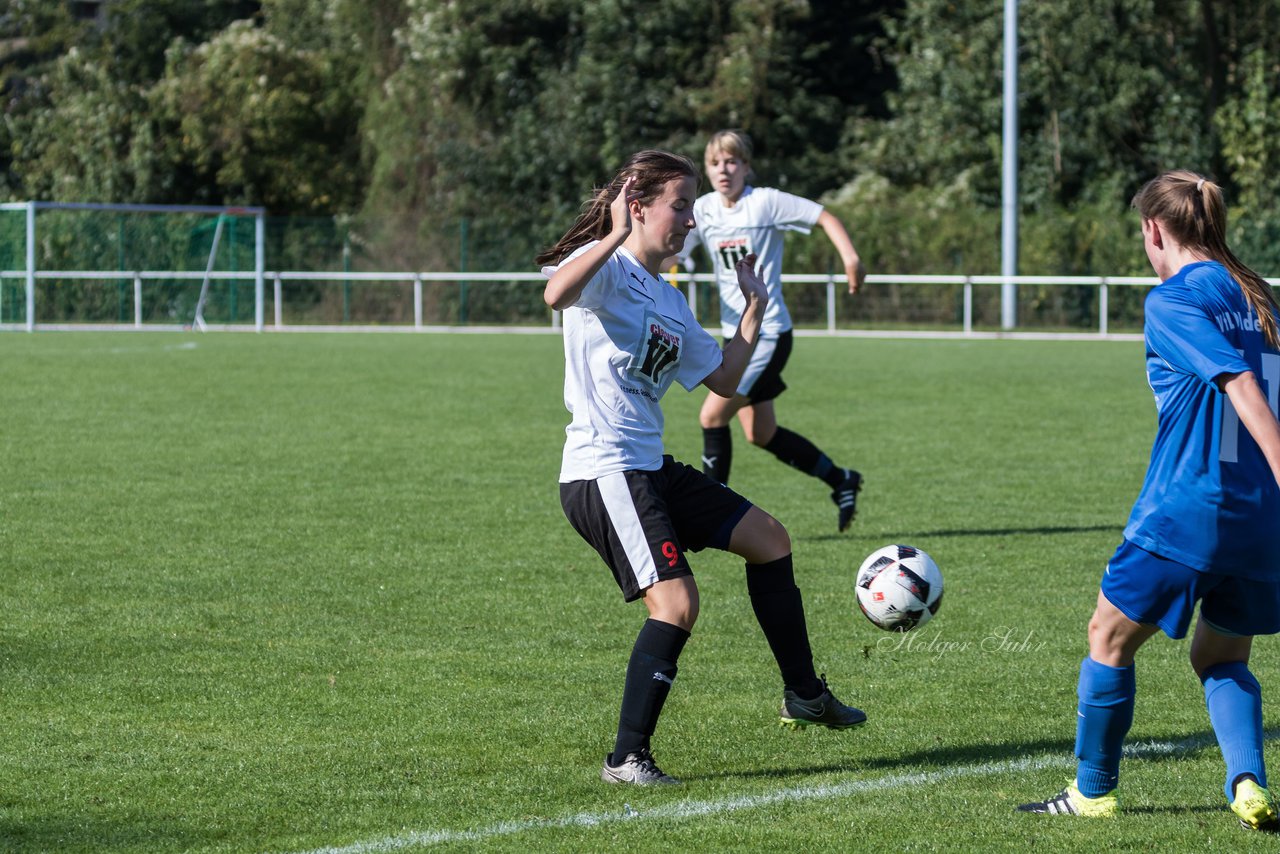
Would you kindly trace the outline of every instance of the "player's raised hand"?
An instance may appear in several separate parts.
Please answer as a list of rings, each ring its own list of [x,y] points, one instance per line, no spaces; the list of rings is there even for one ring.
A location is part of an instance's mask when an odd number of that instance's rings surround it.
[[[755,269],[757,255],[753,253],[741,258],[735,265],[735,271],[739,286],[748,304],[758,300],[762,308],[768,301],[768,295],[767,286]]]
[[[610,206],[612,232],[617,235],[626,235],[630,233],[632,227],[629,203],[640,197],[632,190],[635,180],[635,176],[629,176],[624,181],[622,187]]]

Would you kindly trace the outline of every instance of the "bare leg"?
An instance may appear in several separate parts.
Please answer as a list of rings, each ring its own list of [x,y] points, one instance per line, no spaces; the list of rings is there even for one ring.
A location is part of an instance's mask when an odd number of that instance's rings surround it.
[[[769,400],[757,404],[743,405],[737,410],[737,416],[742,427],[747,441],[753,445],[763,448],[767,446],[773,439],[778,427],[775,409],[773,400]]]

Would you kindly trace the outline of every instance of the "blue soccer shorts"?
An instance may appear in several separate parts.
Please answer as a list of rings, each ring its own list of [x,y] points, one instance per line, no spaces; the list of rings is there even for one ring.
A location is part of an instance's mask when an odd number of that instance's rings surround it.
[[[1171,639],[1185,638],[1198,600],[1201,604],[1201,618],[1215,631],[1226,636],[1250,636],[1280,633],[1280,582],[1263,581],[1201,571],[1147,551],[1125,540],[1110,561],[1102,577],[1101,590],[1106,599],[1134,622],[1159,626]]]

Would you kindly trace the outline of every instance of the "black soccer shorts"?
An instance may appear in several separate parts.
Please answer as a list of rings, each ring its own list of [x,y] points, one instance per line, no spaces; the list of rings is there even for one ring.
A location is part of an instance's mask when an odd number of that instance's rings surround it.
[[[753,506],[751,502],[697,470],[665,454],[662,467],[654,471],[626,471],[593,480],[583,480],[560,484],[561,505],[571,525],[599,553],[611,570],[627,602],[639,598],[643,591],[657,582],[693,574],[685,555],[686,551],[699,551],[705,548],[727,549],[732,530]]]

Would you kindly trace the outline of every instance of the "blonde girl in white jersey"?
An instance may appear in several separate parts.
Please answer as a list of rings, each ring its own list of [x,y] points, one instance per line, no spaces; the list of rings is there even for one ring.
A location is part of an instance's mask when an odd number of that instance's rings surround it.
[[[710,256],[719,288],[722,334],[731,335],[743,304],[735,283],[734,265],[749,253],[757,257],[757,269],[768,287],[769,301],[756,351],[737,388],[728,394],[711,390],[699,414],[704,437],[703,472],[722,483],[728,483],[732,456],[731,422],[736,414],[748,442],[773,453],[779,460],[828,484],[838,511],[838,530],[845,531],[854,517],[862,479],[860,472],[840,467],[808,439],[779,425],[773,400],[787,388],[781,375],[792,348],[792,321],[783,298],[781,275],[785,232],[821,227],[841,256],[850,294],[857,292],[866,277],[863,264],[840,220],[816,202],[771,188],[750,186],[752,147],[750,138],[740,131],[722,130],[712,136],[705,149],[705,170],[714,190],[695,202],[696,228],[678,257],[687,261],[694,246],[701,244]]]
[[[814,670],[800,593],[795,584],[789,536],[781,524],[737,494],[663,452],[661,397],[674,381],[691,390],[701,384],[721,394],[732,394],[750,357],[768,302],[766,287],[752,267],[753,257],[735,266],[744,307],[739,324],[723,351],[693,316],[685,299],[657,275],[663,260],[679,251],[694,223],[693,210],[698,174],[691,160],[652,149],[634,154],[604,189],[597,191],[566,236],[537,258],[548,278],[544,302],[563,313],[566,367],[565,402],[571,414],[560,474],[561,504],[571,524],[608,564],[627,602],[642,599],[649,614],[635,642],[626,673],[618,729],[612,752],[606,756],[600,777],[608,783],[667,784],[678,782],[656,766],[649,743],[677,671],[677,661],[699,613],[699,596],[686,555],[711,546],[745,558],[748,592],[756,615],[780,669],[784,685],[781,719],[785,725],[848,728],[865,722],[865,714],[838,701]]]

